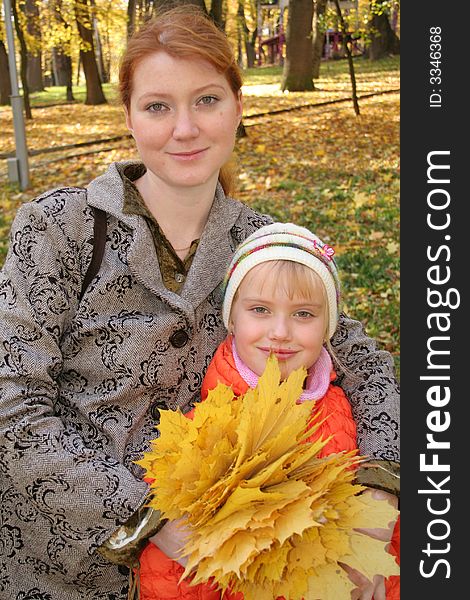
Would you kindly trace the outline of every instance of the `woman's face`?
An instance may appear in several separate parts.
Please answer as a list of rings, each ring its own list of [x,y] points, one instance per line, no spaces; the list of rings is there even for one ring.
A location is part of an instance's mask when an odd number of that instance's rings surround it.
[[[160,51],[148,56],[138,63],[134,72],[130,108],[126,112],[126,123],[134,138],[142,161],[157,180],[171,187],[191,187],[216,183],[220,168],[230,157],[234,146],[236,130],[241,118],[242,110],[241,94],[237,99],[224,75],[220,74],[210,63],[197,59],[176,59],[164,52]]]

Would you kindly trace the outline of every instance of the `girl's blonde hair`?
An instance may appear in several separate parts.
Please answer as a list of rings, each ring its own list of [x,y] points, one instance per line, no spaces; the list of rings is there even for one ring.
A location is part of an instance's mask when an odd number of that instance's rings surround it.
[[[198,59],[208,62],[220,73],[225,76],[236,98],[238,99],[242,84],[242,77],[230,44],[225,34],[199,8],[185,5],[168,10],[147,22],[131,36],[121,61],[119,75],[119,90],[122,103],[129,111],[132,93],[133,75],[139,62],[155,52],[162,51],[175,58]],[[219,176],[219,180],[226,194],[230,194],[233,190],[236,178],[234,162],[222,166]]]

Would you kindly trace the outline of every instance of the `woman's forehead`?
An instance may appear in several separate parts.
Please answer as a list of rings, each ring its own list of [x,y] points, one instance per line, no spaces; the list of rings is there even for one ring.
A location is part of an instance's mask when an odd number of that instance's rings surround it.
[[[198,77],[202,76],[207,77],[221,77],[225,80],[225,76],[217,70],[211,62],[199,56],[185,56],[177,57],[163,50],[157,50],[144,56],[136,63],[134,71],[134,76],[140,71],[154,68],[156,72],[167,72],[173,76],[174,70],[185,71],[196,73]]]
[[[228,92],[231,88],[226,76],[218,71],[210,62],[200,58],[176,58],[165,52],[159,51],[150,54],[140,60],[135,67],[132,79],[132,95],[134,99],[139,98],[143,95],[169,95],[176,96],[196,93],[212,87]]]

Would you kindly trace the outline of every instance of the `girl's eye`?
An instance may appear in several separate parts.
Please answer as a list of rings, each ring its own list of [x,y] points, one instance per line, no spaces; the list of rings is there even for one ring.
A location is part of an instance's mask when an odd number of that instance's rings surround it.
[[[147,109],[148,111],[153,112],[159,113],[163,112],[168,109],[167,108],[166,105],[156,102],[158,103],[153,103],[148,106]]]
[[[305,310],[301,310],[296,313],[296,316],[301,317],[299,318],[305,319],[312,318],[314,315],[310,312]]]
[[[207,96],[203,96],[198,102],[198,104],[206,105],[210,105],[216,103],[218,100],[218,98],[214,96],[208,95]]]
[[[250,310],[256,314],[266,314],[268,311],[265,307],[261,306],[255,306]]]

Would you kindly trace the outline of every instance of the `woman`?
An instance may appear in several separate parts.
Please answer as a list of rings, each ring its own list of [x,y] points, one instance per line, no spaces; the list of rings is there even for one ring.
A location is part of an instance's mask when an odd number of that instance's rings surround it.
[[[161,408],[189,410],[199,398],[200,383],[212,355],[226,334],[221,317],[221,281],[237,244],[270,220],[229,197],[231,175],[227,167],[242,112],[241,77],[225,36],[199,13],[186,10],[169,11],[139,31],[130,42],[121,66],[120,86],[127,124],[135,139],[142,162],[112,164],[106,173],[91,182],[87,189],[66,188],[50,191],[22,207],[13,223],[9,253],[1,276],[0,435],[1,500],[0,505],[0,598],[27,598],[63,600],[127,598],[129,569],[112,564],[109,550],[126,551],[134,526],[143,539],[160,530],[162,548],[172,540],[172,523],[163,527],[143,508],[148,487],[135,463],[154,436]],[[361,451],[385,462],[387,476],[390,461],[398,460],[398,400],[390,355],[376,350],[374,342],[365,337],[359,324],[343,316],[332,343],[351,373],[342,375],[342,385],[352,401]],[[80,290],[92,254],[93,206],[107,212],[106,246],[100,270],[80,300]],[[378,488],[392,489],[394,479],[377,483]],[[365,363],[375,372],[366,379],[361,371]]]

